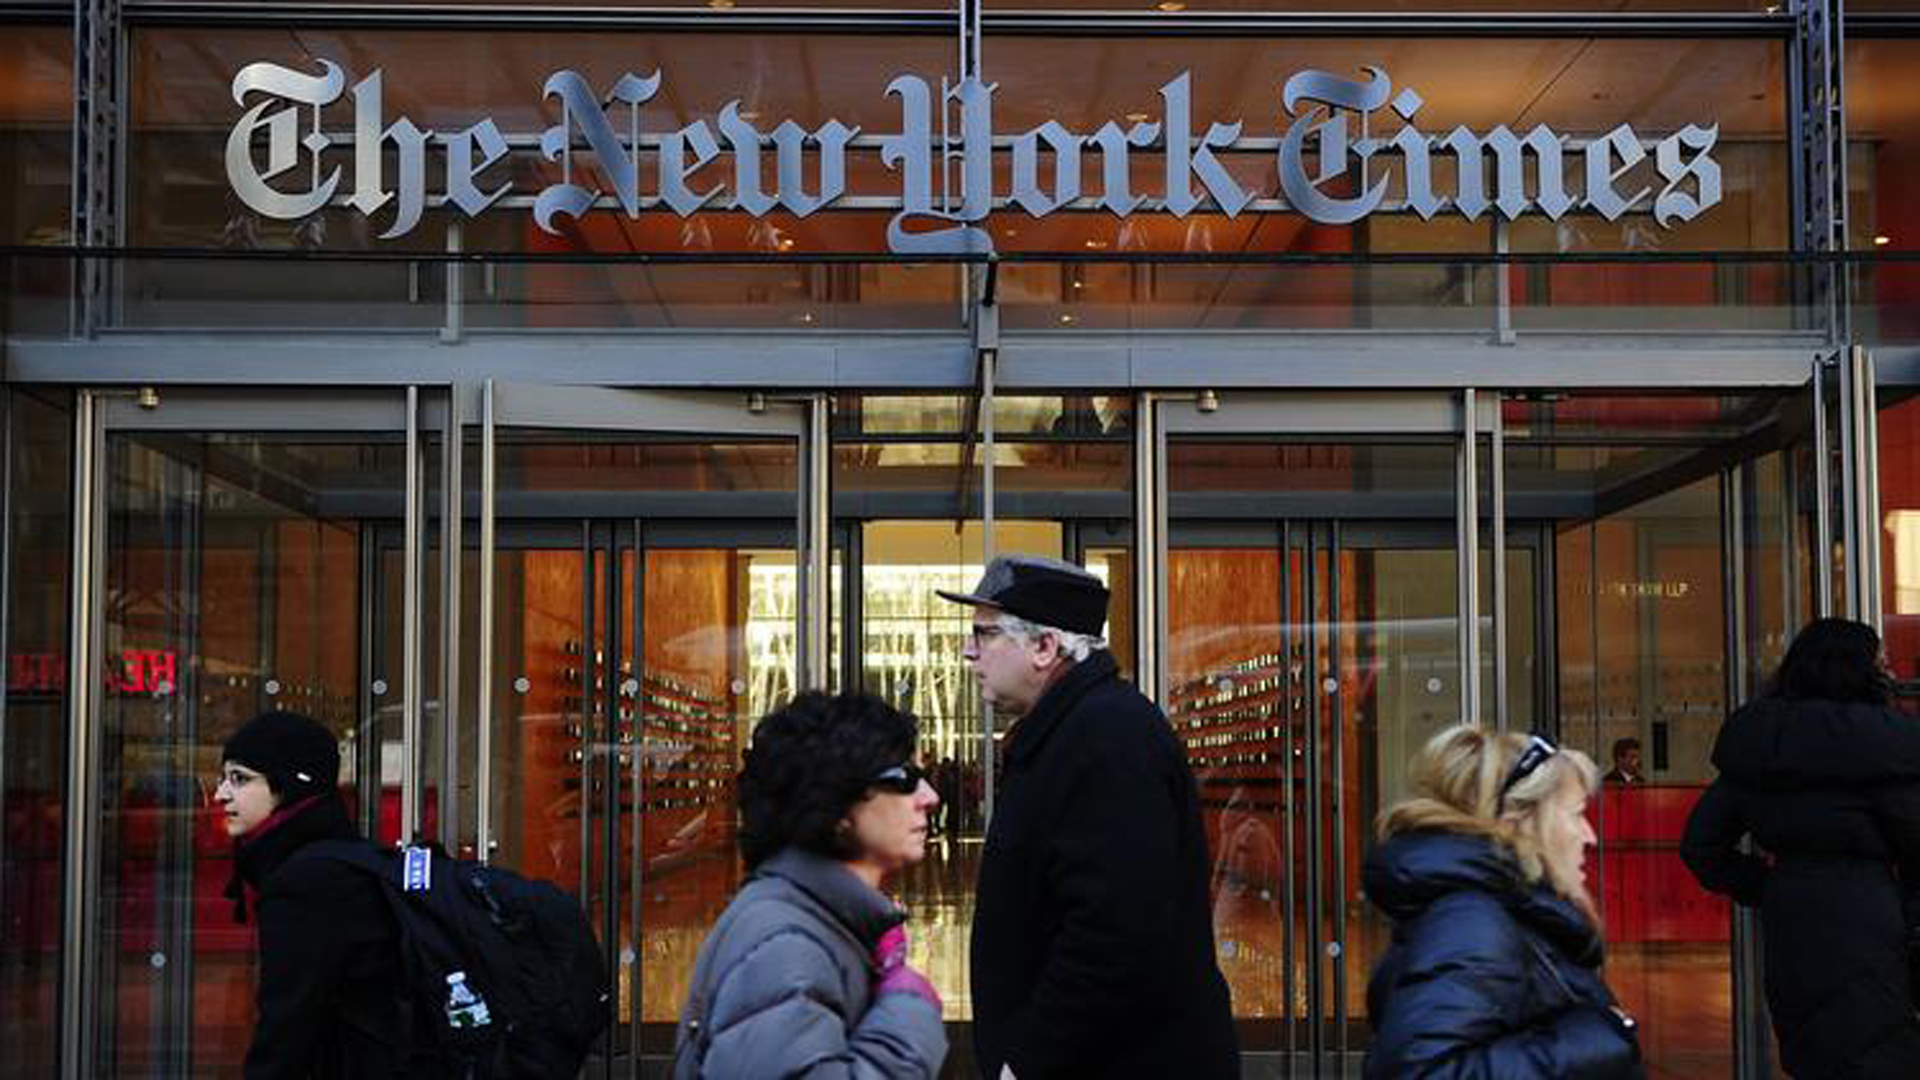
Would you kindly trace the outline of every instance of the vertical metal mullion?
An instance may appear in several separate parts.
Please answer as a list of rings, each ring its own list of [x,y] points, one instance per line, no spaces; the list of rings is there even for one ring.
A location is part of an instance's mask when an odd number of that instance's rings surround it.
[[[982,471],[982,565],[990,564],[994,556],[996,523],[996,416],[995,382],[997,371],[997,350],[982,350],[979,355],[980,399],[979,403]],[[982,688],[976,690],[976,700],[980,701],[983,791],[982,819],[988,824],[992,822],[996,804],[996,762],[993,709],[985,702]],[[970,4],[977,27],[979,0],[962,0]],[[964,516],[968,508],[961,506],[956,509]]]
[[[409,385],[406,396],[405,452],[406,456],[403,591],[402,787],[398,834],[402,844],[413,843],[418,828],[421,808],[420,757],[421,699],[422,566],[424,544],[422,514],[424,480],[419,415],[419,387]]]
[[[1282,792],[1282,900],[1283,908],[1282,949],[1285,1038],[1284,1078],[1292,1080],[1298,1044],[1299,1018],[1295,1011],[1295,979],[1294,822],[1295,816],[1293,772],[1294,727],[1300,718],[1295,699],[1301,680],[1296,676],[1294,650],[1299,633],[1299,622],[1293,618],[1294,590],[1298,587],[1291,570],[1291,524],[1285,520],[1279,524],[1280,572],[1280,603],[1282,638],[1281,676],[1283,685],[1281,734]]]
[[[628,1031],[629,1059],[628,1080],[639,1080],[643,1007],[640,957],[644,955],[644,927],[642,923],[642,891],[645,884],[643,834],[645,808],[644,765],[646,745],[645,718],[645,589],[646,569],[643,524],[637,517],[632,523],[634,570],[630,593],[634,616],[630,646],[635,686],[631,764],[632,814],[630,826],[629,915],[632,938],[624,948],[618,949],[614,959],[627,970],[629,990]]]
[[[1344,697],[1340,680],[1341,664],[1340,628],[1345,624],[1340,575],[1342,543],[1340,521],[1329,522],[1328,567],[1329,679],[1329,725],[1332,781],[1327,790],[1332,805],[1333,827],[1331,835],[1333,863],[1333,946],[1328,951],[1332,959],[1337,1074],[1345,1076],[1349,1047],[1347,997],[1347,881],[1344,782]]]
[[[823,392],[803,398],[806,413],[801,434],[801,472],[797,513],[797,560],[800,591],[796,605],[797,685],[804,689],[824,689],[828,686],[831,552],[831,399]]]
[[[13,497],[15,408],[19,396],[13,388],[6,388],[4,402],[0,402],[0,655],[10,656],[12,620],[13,577],[11,573],[12,541],[16,505]],[[0,691],[0,804],[4,803],[8,793],[6,764],[9,732],[13,718],[8,695]],[[0,828],[0,872],[11,865],[8,859],[10,829]]]
[[[477,858],[483,863],[489,862],[494,849],[492,807],[493,674],[495,641],[495,556],[497,541],[495,502],[496,488],[495,382],[488,378],[482,387],[481,416],[479,596],[479,637],[476,676],[476,836]]]
[[[621,823],[619,712],[620,657],[625,645],[622,629],[621,601],[623,586],[621,538],[617,521],[604,526],[607,565],[604,590],[606,617],[604,677],[604,692],[600,695],[604,754],[600,770],[604,791],[604,810],[599,820],[602,864],[604,868],[602,891],[602,942],[611,959],[618,956],[621,877],[618,873],[619,829]],[[602,1078],[613,1080],[615,1032],[611,1027],[603,1034]]]
[[[1166,707],[1159,673],[1163,649],[1156,630],[1160,627],[1167,548],[1162,530],[1162,508],[1167,497],[1156,460],[1165,443],[1159,436],[1159,396],[1152,391],[1139,392],[1135,401],[1134,447],[1135,633],[1137,687],[1144,695]]]
[[[99,657],[104,619],[104,569],[105,487],[101,473],[105,440],[98,399],[92,391],[80,391],[75,399],[72,516],[73,556],[71,565],[68,688],[68,727],[63,886],[63,963],[61,971],[61,1076],[67,1080],[83,1080],[96,1074],[93,1063],[97,1050],[95,986],[99,975],[94,959],[100,942],[92,930],[98,904],[99,847],[97,724],[102,692]]]
[[[1491,521],[1492,539],[1492,618],[1494,642],[1493,695],[1496,730],[1505,731],[1510,727],[1510,708],[1508,682],[1510,660],[1509,649],[1507,553],[1505,485],[1504,409],[1497,393],[1494,397],[1494,415],[1490,430]]]
[[[1856,434],[1858,445],[1857,471],[1859,514],[1860,619],[1878,630],[1882,627],[1881,549],[1879,518],[1877,386],[1872,354],[1863,346],[1853,345],[1848,352],[1853,374],[1857,412]]]
[[[1320,794],[1322,783],[1320,726],[1323,697],[1319,670],[1320,638],[1326,624],[1320,619],[1317,602],[1320,586],[1318,559],[1320,544],[1318,529],[1310,525],[1303,553],[1303,582],[1305,590],[1302,622],[1307,629],[1307,713],[1306,740],[1307,869],[1306,910],[1308,956],[1306,960],[1309,1052],[1311,1071],[1316,1077],[1323,1074],[1325,1046],[1322,952],[1324,945],[1321,921],[1323,884],[1320,872],[1323,846]]]
[[[1812,360],[1813,451],[1815,479],[1816,558],[1812,561],[1817,573],[1815,589],[1817,615],[1824,618],[1833,615],[1832,577],[1833,543],[1830,464],[1831,449],[1828,440],[1825,390],[1825,357],[1817,353]]]
[[[1746,647],[1751,632],[1749,607],[1746,602],[1746,472],[1750,465],[1726,468],[1722,475],[1722,536],[1725,639],[1729,657],[1725,677],[1725,700],[1729,711],[1744,703],[1750,684]],[[1765,1075],[1766,1070],[1755,1066],[1769,1054],[1764,1045],[1769,1039],[1761,996],[1757,926],[1752,910],[1736,904],[1730,915],[1732,925],[1731,958],[1734,1004],[1732,1032],[1737,1075],[1746,1076]]]
[[[1456,444],[1457,477],[1456,484],[1458,609],[1459,627],[1459,693],[1462,721],[1476,724],[1480,717],[1478,646],[1478,603],[1477,560],[1478,536],[1477,461],[1477,410],[1476,391],[1471,387],[1461,391],[1461,422]]]
[[[359,579],[356,626],[360,627],[359,659],[355,691],[356,716],[370,719],[360,726],[355,743],[354,769],[358,819],[367,836],[379,836],[380,792],[385,780],[379,773],[380,761],[379,746],[384,734],[378,717],[379,711],[372,685],[376,666],[382,657],[385,638],[380,589],[382,528],[362,522],[356,532]]]
[[[439,840],[448,851],[457,851],[460,838],[460,674],[464,497],[463,490],[464,443],[459,385],[447,386],[447,409],[442,439],[441,699],[439,719],[442,743],[439,813]]]
[[[582,580],[580,650],[580,690],[576,712],[579,730],[578,773],[580,807],[579,830],[580,859],[578,894],[583,904],[591,904],[592,761],[595,745],[594,717],[596,708],[592,688],[595,675],[595,655],[599,642],[594,623],[596,608],[595,540],[592,521],[581,521]]]
[[[1844,616],[1863,620],[1861,559],[1863,546],[1861,515],[1859,452],[1860,425],[1857,414],[1859,402],[1856,374],[1850,355],[1843,351],[1838,356],[1840,443],[1842,498],[1843,577],[1845,593]]]

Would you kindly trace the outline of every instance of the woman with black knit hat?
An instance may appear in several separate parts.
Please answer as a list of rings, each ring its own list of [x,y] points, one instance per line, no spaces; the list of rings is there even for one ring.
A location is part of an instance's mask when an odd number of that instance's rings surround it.
[[[315,841],[358,838],[338,791],[339,756],[336,736],[314,720],[288,712],[267,712],[240,727],[226,742],[216,799],[234,843],[235,875],[228,888],[239,920],[246,921],[250,898],[260,949],[256,1027],[244,1066],[247,1079],[420,1077],[436,1075],[406,1062],[404,1023],[398,1009],[400,978],[397,930],[377,882],[334,860],[296,857]]]

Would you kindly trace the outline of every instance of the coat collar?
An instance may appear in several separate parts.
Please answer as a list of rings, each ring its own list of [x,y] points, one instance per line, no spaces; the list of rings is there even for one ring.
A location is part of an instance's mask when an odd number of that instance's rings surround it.
[[[785,880],[815,900],[870,947],[889,929],[903,921],[906,915],[891,899],[870,887],[838,862],[796,847],[787,847],[764,861],[755,871],[755,877],[773,877]]]
[[[1118,665],[1108,650],[1098,650],[1065,671],[1057,682],[1048,688],[1030,711],[1013,726],[1007,740],[1006,759],[1009,768],[1031,758],[1068,713],[1096,686],[1118,678]]]

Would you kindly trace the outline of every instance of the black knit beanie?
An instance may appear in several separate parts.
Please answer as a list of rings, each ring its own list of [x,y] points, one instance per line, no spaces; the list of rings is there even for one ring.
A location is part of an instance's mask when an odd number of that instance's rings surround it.
[[[223,747],[223,761],[240,764],[263,774],[283,803],[300,797],[334,790],[338,785],[340,762],[336,735],[311,718],[291,712],[268,711],[252,719],[230,736]]]

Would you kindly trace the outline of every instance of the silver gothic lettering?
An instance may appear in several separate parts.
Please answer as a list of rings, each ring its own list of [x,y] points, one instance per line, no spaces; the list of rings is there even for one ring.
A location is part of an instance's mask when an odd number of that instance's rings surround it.
[[[1322,225],[1348,225],[1382,209],[1398,175],[1405,209],[1428,220],[1447,210],[1473,220],[1493,209],[1509,221],[1533,212],[1554,220],[1580,209],[1610,220],[1641,209],[1665,229],[1694,219],[1722,201],[1722,178],[1713,157],[1719,126],[1691,124],[1650,143],[1624,124],[1576,142],[1540,123],[1518,135],[1503,124],[1481,134],[1460,126],[1432,135],[1414,124],[1425,103],[1412,87],[1396,90],[1384,69],[1366,66],[1364,82],[1323,71],[1300,71],[1282,84],[1281,106],[1292,119],[1277,150],[1278,192],[1251,190],[1226,165],[1226,154],[1241,149],[1242,122],[1213,122],[1196,138],[1190,73],[1183,72],[1159,89],[1163,112],[1159,122],[1106,123],[1087,136],[1050,119],[1008,140],[1007,191],[995,191],[994,85],[972,77],[934,87],[918,75],[899,75],[883,88],[900,106],[899,132],[858,141],[861,130],[830,119],[809,130],[790,119],[760,131],[736,101],[672,130],[642,136],[642,110],[663,88],[662,73],[621,75],[603,96],[577,71],[555,71],[541,91],[559,104],[559,120],[538,136],[539,153],[560,166],[560,176],[533,196],[534,221],[551,234],[607,203],[631,219],[658,208],[686,218],[709,208],[804,217],[831,207],[846,194],[848,154],[865,148],[899,179],[898,207],[887,227],[889,249],[903,253],[987,252],[993,243],[981,223],[1001,206],[1038,218],[1069,209],[1096,209],[1122,218],[1148,207],[1183,217],[1202,211],[1237,216],[1260,198],[1284,197],[1286,208]],[[375,70],[350,88],[340,65],[322,58],[318,75],[263,62],[246,65],[234,76],[232,98],[244,111],[228,134],[225,157],[229,184],[245,205],[268,218],[299,220],[335,203],[342,171],[322,161],[338,140],[322,129],[322,112],[347,96],[352,109],[353,185],[344,205],[368,217],[392,204],[393,218],[381,238],[403,237],[417,225],[428,202],[427,148],[444,145],[444,201],[456,213],[475,217],[509,194],[510,183],[488,188],[483,174],[508,159],[510,141],[488,117],[458,132],[424,132],[405,117],[384,117],[382,71]],[[1162,180],[1158,195],[1135,190],[1135,163],[1157,150]],[[1454,191],[1436,191],[1433,157],[1453,156]],[[1100,191],[1083,193],[1083,156],[1098,153]],[[775,155],[774,191],[765,191],[762,153]],[[1636,172],[1650,182],[1625,195],[1621,184]],[[643,193],[640,178],[651,171],[658,190]],[[817,159],[810,191],[806,158]]]

